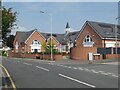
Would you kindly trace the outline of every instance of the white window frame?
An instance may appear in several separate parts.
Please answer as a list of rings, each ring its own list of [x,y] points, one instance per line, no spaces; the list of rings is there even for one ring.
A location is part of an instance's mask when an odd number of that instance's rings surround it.
[[[38,53],[41,52],[41,43],[36,39],[32,41],[30,46],[31,48],[31,53],[33,53],[36,48]]]
[[[62,52],[66,52],[66,45],[61,45],[61,48]]]
[[[32,45],[40,45],[41,43],[36,39],[32,41],[31,44]]]
[[[25,51],[25,47],[22,47],[22,52],[24,55]]]
[[[16,50],[15,50],[17,54],[19,52],[18,47],[19,46],[17,41],[15,46]]]
[[[93,41],[92,37],[88,34],[89,35],[86,35],[83,41],[83,47],[93,47],[94,42]]]

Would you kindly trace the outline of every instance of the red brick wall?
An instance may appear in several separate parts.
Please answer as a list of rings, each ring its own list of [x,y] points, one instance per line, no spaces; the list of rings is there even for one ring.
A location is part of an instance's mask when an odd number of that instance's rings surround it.
[[[8,56],[10,57],[23,58],[23,57],[26,58],[36,59],[36,57],[40,57],[40,59],[49,60],[51,56],[47,54],[44,55],[44,59],[42,54],[17,54],[13,52],[9,52]],[[53,59],[56,60],[61,60],[63,56],[61,55],[53,55]]]
[[[10,51],[8,54],[9,57],[20,57],[20,54],[19,53],[15,53]]]
[[[88,25],[90,24],[86,24],[86,25],[83,29],[83,30],[80,34],[76,42],[78,48],[79,47],[83,47],[83,42],[86,36],[86,35],[90,35],[92,38],[94,43],[94,47],[102,47],[102,41],[100,37],[101,36],[97,36],[99,35]]]
[[[76,47],[72,48],[71,52],[71,56],[69,56],[73,59],[78,60],[88,60],[88,53],[90,52],[94,54],[98,53],[97,52],[97,47]],[[115,55],[117,54],[106,54],[106,59],[114,59],[119,58],[120,60],[120,54]],[[102,55],[99,56],[101,57],[95,56],[93,54],[93,60],[102,60]]]
[[[56,45],[57,46],[59,46],[59,44],[53,36],[52,41],[52,43]],[[50,40],[49,38],[48,43]]]
[[[73,59],[80,60],[88,60],[88,53],[90,52],[94,54],[98,53],[97,52],[97,47],[91,47],[93,48],[89,47],[73,47],[71,51],[71,55],[69,56]]]
[[[54,58],[56,60],[60,60],[64,57],[61,55],[54,55],[53,59]]]
[[[106,57],[108,59],[115,59],[119,58],[120,60],[120,54],[107,54]]]
[[[31,48],[30,45],[32,41],[36,39],[41,43],[45,42],[45,40],[37,31],[35,32],[34,32],[32,36],[28,39],[26,43],[27,45],[26,44],[26,48],[25,52],[31,52]],[[44,50],[42,46],[41,51],[43,51]]]

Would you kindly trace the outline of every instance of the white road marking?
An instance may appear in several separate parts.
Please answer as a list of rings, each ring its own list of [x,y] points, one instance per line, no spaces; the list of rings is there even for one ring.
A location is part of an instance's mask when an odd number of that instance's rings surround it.
[[[80,67],[77,69],[82,70],[84,69]]]
[[[105,71],[96,71],[93,69],[90,70],[86,68],[78,67],[79,68],[75,67],[67,66],[57,64],[57,66],[60,66],[70,68],[82,70],[89,72],[91,71],[93,73],[99,73],[103,75],[108,75],[112,74],[114,78],[115,77],[119,77],[116,75],[113,74],[115,73],[106,72],[105,74]],[[52,65],[54,64],[52,63],[47,63]]]
[[[65,66],[63,67],[67,67],[69,66]]]
[[[49,71],[49,70],[42,67],[37,66],[35,67],[41,69],[45,71]]]
[[[116,75],[111,75],[114,77],[119,77]]]
[[[31,65],[33,64],[25,63],[23,64],[27,65]]]
[[[99,71],[97,72],[104,73],[104,71],[103,71]]]
[[[107,72],[107,74],[115,74],[113,73]]]
[[[62,74],[57,74],[63,77],[71,80],[85,85],[90,87],[94,88],[96,87],[92,85],[78,80],[70,77]]]
[[[86,68],[83,70],[87,71],[91,71],[89,69]]]
[[[54,65],[53,63],[49,63],[47,64]]]
[[[101,73],[101,74],[105,75],[109,75],[106,73]]]
[[[75,67],[73,67],[73,69],[78,69]]]
[[[68,68],[73,68],[69,66]]]
[[[96,72],[94,69],[90,70],[94,73],[98,73],[100,72]]]

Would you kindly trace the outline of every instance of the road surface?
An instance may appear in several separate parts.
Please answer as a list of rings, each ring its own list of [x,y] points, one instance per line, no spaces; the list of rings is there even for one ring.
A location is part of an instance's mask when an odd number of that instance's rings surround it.
[[[53,61],[47,61],[33,60],[23,59],[25,60],[19,59],[7,58],[3,58],[2,62],[10,74],[17,88],[118,88],[118,65],[96,64],[82,64],[74,63],[74,61],[70,62],[68,61],[64,61],[61,63],[62,61],[58,62],[60,61],[55,62]]]

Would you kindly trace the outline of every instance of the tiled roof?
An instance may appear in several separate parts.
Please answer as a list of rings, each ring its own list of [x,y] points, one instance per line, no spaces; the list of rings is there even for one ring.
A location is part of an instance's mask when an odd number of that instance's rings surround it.
[[[68,34],[67,35],[63,34],[57,34],[53,33],[52,36],[54,36],[58,42],[62,44],[66,44],[66,42],[70,41],[74,42],[79,32],[79,31],[75,32],[71,32]],[[18,31],[17,30],[16,36],[17,34],[17,38],[22,42],[20,43],[25,43],[25,42],[28,38],[35,30],[33,30],[31,31],[24,32]],[[39,32],[38,30],[38,34],[39,33],[47,40],[51,35],[51,33],[47,33]]]
[[[16,33],[17,37],[21,42],[25,42],[28,38],[34,31],[34,30],[25,32],[17,31]]]
[[[77,31],[73,32],[68,33],[70,34],[64,35],[63,41],[64,40],[65,42],[69,42],[70,41],[74,43],[76,38],[80,31]]]
[[[99,22],[87,21],[94,29],[102,38],[111,38],[111,39],[116,37],[116,35],[118,35],[118,39],[120,39],[120,26],[117,26],[117,28],[115,28],[115,24],[112,24]],[[117,34],[116,32],[117,30]]]
[[[62,40],[63,36],[64,38],[64,34],[58,34],[52,33],[52,36],[54,36],[58,42],[59,41],[61,44]],[[41,32],[41,33],[47,40],[51,35],[51,33],[43,33]]]

